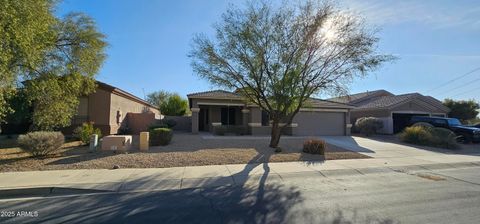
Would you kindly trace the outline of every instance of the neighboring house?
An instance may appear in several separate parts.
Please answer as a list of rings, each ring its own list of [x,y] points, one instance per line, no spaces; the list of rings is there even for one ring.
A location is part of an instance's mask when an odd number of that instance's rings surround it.
[[[156,120],[162,118],[159,109],[144,100],[116,87],[97,81],[97,87],[96,92],[91,94],[86,97],[82,97],[81,96],[77,114],[73,119],[72,126],[69,130],[85,122],[93,122],[95,126],[101,129],[103,135],[116,134],[120,132],[122,127],[129,132],[135,133],[142,130],[145,130],[147,126]]]
[[[338,97],[329,99],[329,100],[341,103],[345,103],[356,106],[351,111],[350,121],[353,125],[357,119],[361,117],[375,117],[381,119],[384,123],[384,127],[381,131],[382,133],[389,134],[397,133],[403,130],[408,124],[412,116],[432,116],[447,117],[450,108],[445,107],[440,101],[432,97],[422,95],[418,93],[412,93],[399,95],[395,95],[385,90],[375,90],[377,91],[366,92],[345,96]]]
[[[271,124],[267,113],[261,110],[261,108],[246,101],[237,93],[220,90],[213,91],[201,92],[187,95],[192,113],[192,133],[198,133],[199,131],[214,132],[215,128],[222,127],[234,127],[230,130],[240,130],[234,128],[239,127],[243,130],[247,130],[247,134],[256,135],[269,135],[271,131]],[[301,109],[299,113],[295,116],[292,123],[288,127],[285,134],[292,135],[314,136],[317,135],[350,135],[350,110],[355,107],[347,104],[311,98],[306,103],[306,107]]]

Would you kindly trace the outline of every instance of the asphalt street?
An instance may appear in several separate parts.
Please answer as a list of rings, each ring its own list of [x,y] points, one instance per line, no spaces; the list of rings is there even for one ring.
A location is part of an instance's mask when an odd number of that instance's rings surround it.
[[[360,175],[340,175],[333,177],[326,177],[317,172],[292,173],[278,178],[271,178],[267,175],[261,176],[252,184],[219,187],[147,192],[130,192],[48,197],[42,198],[9,199],[0,201],[1,223],[480,223],[480,167],[471,167],[430,171],[404,172],[400,171]]]

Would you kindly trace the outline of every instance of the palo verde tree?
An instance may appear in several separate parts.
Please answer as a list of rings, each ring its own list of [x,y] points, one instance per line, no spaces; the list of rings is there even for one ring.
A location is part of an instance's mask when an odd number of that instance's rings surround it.
[[[306,103],[311,96],[321,94],[339,94],[347,92],[348,86],[356,76],[364,76],[370,71],[378,67],[381,63],[393,59],[388,55],[381,55],[376,53],[376,46],[379,39],[375,36],[375,32],[365,25],[363,18],[339,10],[331,3],[324,1],[310,1],[293,7],[289,2],[277,7],[265,2],[248,3],[244,9],[232,7],[223,14],[220,22],[214,25],[216,33],[214,40],[200,34],[193,38],[193,48],[190,54],[194,71],[213,84],[229,89],[236,89],[248,100],[269,113],[272,124],[270,147],[277,147],[285,124],[291,124],[293,118]]]
[[[28,0],[24,1],[4,0],[0,9],[1,39],[0,66],[2,83],[1,87],[5,86],[3,93],[15,93],[15,91],[7,91],[17,84],[25,91],[26,98],[33,108],[32,120],[34,129],[41,130],[52,130],[68,126],[77,109],[80,96],[92,93],[95,89],[95,77],[106,56],[104,52],[107,45],[104,35],[98,32],[94,21],[89,17],[80,13],[71,13],[61,19],[54,16],[54,8],[58,2],[54,0]],[[8,98],[7,94],[0,94],[0,98]],[[7,109],[9,105],[1,105],[4,101],[0,100],[0,105]],[[0,111],[0,117],[8,111]]]

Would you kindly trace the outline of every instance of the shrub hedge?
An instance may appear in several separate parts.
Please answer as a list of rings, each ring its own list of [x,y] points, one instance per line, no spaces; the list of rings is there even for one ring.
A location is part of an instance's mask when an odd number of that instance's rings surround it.
[[[168,145],[170,142],[173,136],[173,133],[171,129],[167,128],[155,128],[149,131],[150,145],[155,146],[157,146],[162,145],[160,146]]]
[[[64,135],[60,132],[50,132],[40,131],[38,132],[31,132],[24,135],[20,135],[17,141],[21,149],[26,151],[35,157],[41,157],[56,154],[61,147],[64,143]]]
[[[303,152],[312,154],[316,154],[325,155],[326,143],[324,140],[318,139],[308,139],[310,140],[306,140],[303,145]]]

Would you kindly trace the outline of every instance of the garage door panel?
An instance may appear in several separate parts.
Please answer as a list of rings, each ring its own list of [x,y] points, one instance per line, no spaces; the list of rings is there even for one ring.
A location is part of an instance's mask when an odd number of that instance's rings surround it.
[[[293,123],[298,123],[297,131],[296,131],[298,135],[345,135],[345,113],[341,112],[300,112],[294,117]]]

